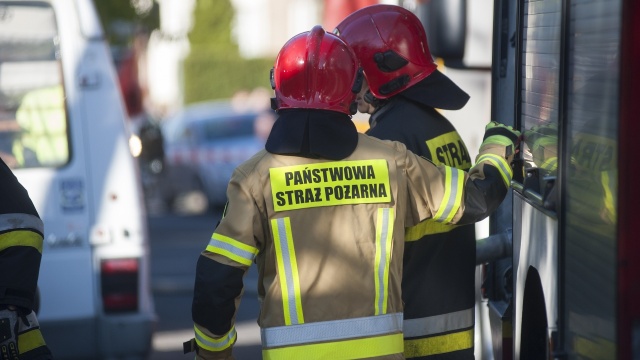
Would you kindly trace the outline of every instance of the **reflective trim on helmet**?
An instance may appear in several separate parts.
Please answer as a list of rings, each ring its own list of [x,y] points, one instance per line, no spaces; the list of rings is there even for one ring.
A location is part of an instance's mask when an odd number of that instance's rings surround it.
[[[228,348],[233,345],[236,339],[237,335],[235,327],[232,327],[228,333],[219,338],[213,338],[208,336],[199,329],[194,324],[195,336],[195,340],[199,347],[209,351],[219,352],[224,350]]]
[[[504,157],[498,155],[492,154],[483,154],[477,159],[476,165],[484,161],[486,161],[498,169],[501,175],[506,186],[509,187],[511,183],[512,175],[512,171],[509,165]]]
[[[464,180],[464,171],[455,168],[445,167],[445,192],[438,210],[433,218],[435,221],[447,223],[451,222],[461,205],[462,199]]]
[[[259,251],[258,249],[226,236],[216,233],[214,233],[206,249],[208,252],[216,253],[224,256],[243,265],[250,266]]]
[[[272,229],[276,254],[279,281],[282,293],[282,298],[285,321],[285,325],[294,325],[304,323],[304,319],[301,300],[301,294],[299,282],[299,276],[290,222],[290,218],[285,218],[275,219],[271,220]]]
[[[44,231],[44,226],[42,220],[38,217],[33,215],[22,213],[12,213],[8,214],[0,214],[0,232],[1,232],[13,229],[32,229],[41,233],[45,232]]]
[[[403,313],[385,314],[384,315],[327,321],[316,322],[299,325],[272,327],[261,329],[261,333],[262,343],[265,348],[288,346],[312,343],[313,342],[332,342],[346,340],[354,338],[370,337],[397,333],[401,333],[403,324]]]
[[[470,308],[464,310],[438,315],[414,319],[405,319],[403,325],[404,334],[405,338],[421,337],[461,330],[462,329],[467,329],[474,326],[474,308]]]
[[[392,241],[393,237],[394,209],[390,208],[380,208],[378,211],[376,225],[376,244],[375,267],[375,292],[374,315],[386,314],[387,310],[388,290],[389,269],[391,258]]]

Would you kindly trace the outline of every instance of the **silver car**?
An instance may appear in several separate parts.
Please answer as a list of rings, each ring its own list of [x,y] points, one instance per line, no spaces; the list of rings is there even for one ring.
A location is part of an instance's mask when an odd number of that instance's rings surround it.
[[[186,107],[175,115],[163,121],[162,126],[166,164],[159,186],[160,193],[166,206],[173,211],[185,213],[196,213],[223,206],[226,202],[226,188],[234,169],[264,147],[265,139],[275,118],[275,113],[271,110],[239,109],[226,101],[193,104]]]

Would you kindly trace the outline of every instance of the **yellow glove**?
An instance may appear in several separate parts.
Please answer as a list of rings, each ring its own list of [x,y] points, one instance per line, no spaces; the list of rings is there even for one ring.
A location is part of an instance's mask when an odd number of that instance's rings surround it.
[[[511,126],[507,126],[497,122],[493,121],[486,125],[485,130],[485,134],[483,140],[483,145],[494,144],[501,145],[506,147],[511,146],[515,147],[519,144],[521,133],[515,129]]]

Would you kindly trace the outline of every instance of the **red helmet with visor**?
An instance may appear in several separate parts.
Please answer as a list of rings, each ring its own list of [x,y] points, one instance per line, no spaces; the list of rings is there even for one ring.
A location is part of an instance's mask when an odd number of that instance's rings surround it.
[[[389,5],[373,5],[356,11],[344,19],[336,28],[334,32],[348,44],[355,52],[363,69],[371,91],[374,96],[381,99],[386,99],[417,83],[435,71],[437,67],[430,53],[424,27],[415,14],[399,6]]]

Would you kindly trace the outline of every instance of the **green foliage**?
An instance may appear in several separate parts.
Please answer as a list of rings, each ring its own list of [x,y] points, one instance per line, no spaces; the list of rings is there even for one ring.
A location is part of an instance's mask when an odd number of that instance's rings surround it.
[[[236,92],[242,90],[250,90],[256,87],[270,88],[269,79],[269,71],[273,65],[274,59],[244,59],[239,55],[238,48],[231,37],[231,27],[234,16],[234,10],[229,0],[197,0],[194,12],[194,26],[189,34],[190,48],[190,53],[184,64],[184,98],[186,104],[202,101],[231,97]]]
[[[94,0],[95,5],[106,35],[107,39],[112,46],[127,46],[133,38],[136,31],[141,31],[150,32],[159,27],[159,5],[154,0],[152,7],[143,13],[137,13],[130,0]]]
[[[242,59],[237,55],[226,53],[219,53],[212,51],[196,51],[192,51],[190,55],[185,61],[184,68],[185,85],[184,90],[185,104],[197,102],[231,97],[237,92],[243,90],[249,90],[259,87],[270,89],[269,72],[274,63],[274,59]]]
[[[234,10],[229,0],[197,0],[194,12],[194,24],[193,28],[189,34],[189,39],[192,49],[200,50],[204,49],[225,50],[232,49],[237,53],[237,46],[232,42],[231,35],[231,23],[234,16]]]

